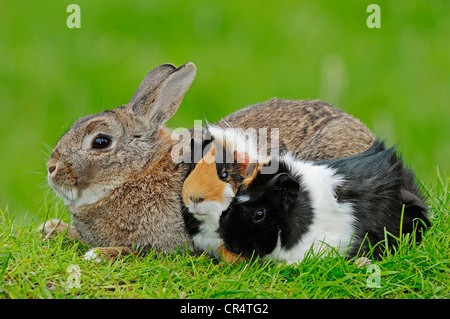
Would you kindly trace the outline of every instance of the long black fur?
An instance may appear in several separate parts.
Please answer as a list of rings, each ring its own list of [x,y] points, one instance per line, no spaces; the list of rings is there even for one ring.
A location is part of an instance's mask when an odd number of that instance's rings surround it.
[[[360,243],[367,236],[361,249],[362,252],[367,252],[378,243],[382,242],[386,237],[388,241],[388,246],[392,248],[398,243],[394,237],[399,238],[401,227],[403,234],[415,234],[417,244],[421,241],[423,231],[432,225],[427,217],[428,209],[424,202],[425,197],[416,183],[413,171],[403,164],[402,160],[393,147],[386,149],[384,143],[377,141],[367,151],[352,157],[317,162],[321,165],[326,165],[335,169],[338,174],[343,175],[346,181],[342,186],[337,188],[336,192],[337,200],[341,202],[351,202],[354,206],[356,222],[355,237]],[[385,247],[378,245],[373,252],[375,256],[380,255]],[[355,247],[349,251],[349,255],[355,255],[360,248],[360,245],[352,245]],[[402,218],[403,205],[405,206]],[[403,217],[402,227],[400,222]]]

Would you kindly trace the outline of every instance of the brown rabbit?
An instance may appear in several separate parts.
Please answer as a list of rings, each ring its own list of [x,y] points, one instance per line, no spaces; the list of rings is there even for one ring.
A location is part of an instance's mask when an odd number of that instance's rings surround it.
[[[162,65],[149,72],[128,104],[101,113],[87,116],[76,121],[68,131],[57,143],[47,165],[49,183],[56,193],[64,199],[73,218],[75,229],[70,228],[69,235],[78,238],[92,247],[101,247],[101,255],[114,256],[118,253],[126,254],[151,248],[164,252],[173,251],[187,244],[190,250],[194,247],[186,231],[181,212],[181,190],[189,165],[172,161],[171,150],[177,142],[171,139],[171,132],[164,125],[176,112],[185,94],[195,77],[196,69],[194,63],[188,63],[178,68],[169,64]],[[280,143],[299,157],[311,160],[318,160],[352,155],[366,150],[374,140],[373,133],[358,120],[328,104],[318,101],[292,101],[273,99],[264,103],[247,107],[224,118],[218,125],[246,128],[259,128],[268,127],[280,129]],[[44,233],[54,232],[54,223],[58,223],[56,232],[61,232],[68,224],[53,220],[41,225]],[[98,255],[91,252],[87,255],[97,259]]]

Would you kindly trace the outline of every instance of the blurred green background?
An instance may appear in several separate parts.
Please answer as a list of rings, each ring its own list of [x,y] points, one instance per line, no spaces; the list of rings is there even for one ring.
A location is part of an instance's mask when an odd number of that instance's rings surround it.
[[[207,118],[211,123],[244,106],[264,101],[273,97],[296,99],[322,99],[359,118],[390,144],[397,143],[407,162],[414,168],[419,179],[428,184],[436,180],[436,169],[449,172],[450,132],[448,125],[450,114],[450,0],[349,1],[299,0],[292,1],[238,0],[216,1],[211,0],[93,1],[82,0],[60,1],[24,1],[0,0],[0,209],[7,207],[20,219],[27,211],[29,216],[46,216],[45,199],[47,192],[45,162],[50,153],[45,145],[52,147],[77,118],[127,103],[148,70],[164,63],[172,63],[178,66],[189,61],[196,63],[198,73],[178,112],[168,124],[172,127],[192,127],[194,119]],[[66,24],[68,5],[74,2],[81,7],[81,29],[69,29]],[[381,9],[381,29],[368,29],[366,8],[371,3],[377,3]]]

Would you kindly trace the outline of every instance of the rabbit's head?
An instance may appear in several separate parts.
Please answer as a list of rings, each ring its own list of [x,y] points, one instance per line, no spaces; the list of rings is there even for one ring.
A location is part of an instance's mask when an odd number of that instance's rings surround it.
[[[121,184],[128,178],[141,171],[145,165],[148,165],[161,149],[170,145],[170,132],[163,126],[175,113],[196,74],[195,64],[189,63],[177,68],[169,64],[162,65],[149,72],[128,104],[97,114],[86,116],[76,121],[67,132],[57,143],[47,164],[48,176],[48,182],[58,195],[64,199],[67,205],[77,207],[96,203]]]

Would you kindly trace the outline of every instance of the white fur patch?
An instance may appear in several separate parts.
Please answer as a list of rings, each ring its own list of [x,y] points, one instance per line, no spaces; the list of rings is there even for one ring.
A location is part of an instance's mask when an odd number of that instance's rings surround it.
[[[237,197],[236,196],[236,201],[240,204],[247,202],[250,200],[250,196],[248,195],[241,195]]]
[[[247,153],[249,157],[250,161],[256,161],[259,159],[257,138],[256,129],[248,129],[246,130],[238,128],[228,128],[224,129],[212,126],[208,128],[208,129],[212,136],[214,136],[215,140],[223,144],[226,141],[227,148],[242,153]]]
[[[51,180],[51,178],[48,178],[49,185],[50,185],[58,196],[62,198],[67,206],[71,206],[78,207],[93,204],[104,198],[107,195],[113,190],[113,187],[107,186],[109,187],[103,186],[105,187],[94,186],[80,192],[77,188],[62,188],[55,185]]]
[[[74,203],[76,207],[77,207],[94,204],[95,203],[102,199],[111,192],[113,188],[109,187],[91,187],[81,192],[81,195],[77,198],[75,199]]]
[[[310,198],[310,202],[313,213],[313,219],[308,232],[302,236],[301,241],[296,245],[288,250],[281,247],[279,238],[277,246],[271,254],[265,258],[284,260],[289,263],[295,263],[301,261],[305,255],[312,247],[315,253],[320,253],[333,247],[341,254],[349,248],[350,243],[354,230],[354,222],[353,209],[351,204],[347,203],[342,204],[338,203],[335,197],[335,189],[344,182],[343,177],[336,174],[335,170],[323,165],[319,165],[295,159],[289,154],[282,157],[281,160],[286,163],[291,174],[300,178],[301,186],[308,191]]]
[[[56,186],[53,182],[50,176],[49,175],[47,179],[49,184],[50,185],[57,195],[63,199],[66,205],[68,205],[73,204],[75,200],[78,196],[78,192],[75,188],[66,189]]]

